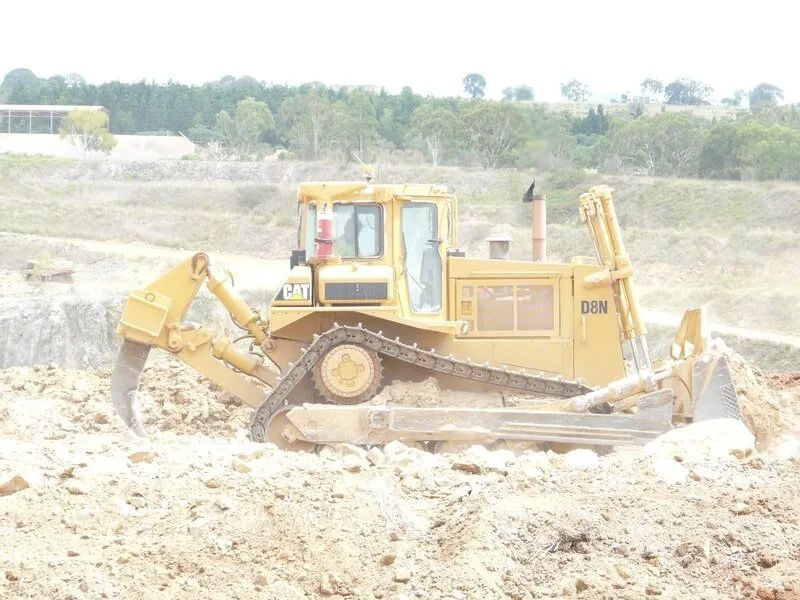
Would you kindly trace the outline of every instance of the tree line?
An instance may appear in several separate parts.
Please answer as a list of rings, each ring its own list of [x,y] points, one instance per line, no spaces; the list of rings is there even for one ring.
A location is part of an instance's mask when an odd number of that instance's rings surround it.
[[[298,86],[266,84],[249,77],[227,77],[200,85],[146,82],[89,84],[76,74],[42,79],[25,68],[8,72],[0,86],[0,103],[101,105],[109,109],[112,134],[180,132],[200,144],[209,144],[238,159],[257,158],[281,148],[304,160],[376,161],[389,158],[443,164],[550,169],[570,167],[598,169],[605,172],[636,172],[654,175],[717,178],[800,179],[800,108],[778,104],[783,95],[779,87],[764,83],[749,92],[735,91],[731,105],[748,96],[750,108],[725,119],[706,119],[687,112],[664,112],[647,117],[637,110],[610,112],[600,104],[581,116],[554,112],[533,103],[533,88],[525,85],[504,89],[502,101],[483,100],[486,79],[475,72],[464,77],[463,84],[469,98],[442,98],[419,96],[406,86],[399,94],[333,87],[314,82]],[[680,104],[702,104],[711,91],[703,82],[676,80],[666,86],[655,80],[642,81],[642,91],[662,92]],[[564,97],[581,102],[590,95],[587,87],[575,79],[561,85]]]

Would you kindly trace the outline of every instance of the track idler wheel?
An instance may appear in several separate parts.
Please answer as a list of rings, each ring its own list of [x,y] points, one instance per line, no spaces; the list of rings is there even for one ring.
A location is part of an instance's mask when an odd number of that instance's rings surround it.
[[[378,391],[382,378],[382,367],[380,358],[374,350],[356,344],[340,344],[327,351],[313,368],[313,379],[316,388],[328,402],[336,404],[357,404],[371,399]]]

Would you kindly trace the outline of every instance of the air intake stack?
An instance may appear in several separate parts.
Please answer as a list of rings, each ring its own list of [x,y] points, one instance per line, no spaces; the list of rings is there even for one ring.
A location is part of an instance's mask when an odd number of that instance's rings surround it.
[[[490,259],[503,260],[508,260],[510,255],[510,244],[512,240],[512,236],[505,234],[499,233],[497,234],[493,234],[484,239],[489,244],[489,255]]]

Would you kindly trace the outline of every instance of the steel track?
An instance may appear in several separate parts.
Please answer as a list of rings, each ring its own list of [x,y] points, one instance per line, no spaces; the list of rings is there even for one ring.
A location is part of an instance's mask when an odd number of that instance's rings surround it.
[[[251,423],[250,432],[251,439],[258,442],[266,442],[266,429],[272,415],[284,406],[290,405],[292,392],[330,348],[343,343],[362,345],[375,351],[382,357],[397,359],[432,373],[451,375],[464,379],[482,383],[488,383],[502,388],[549,396],[566,398],[581,395],[593,389],[579,382],[530,374],[491,366],[487,363],[482,365],[474,364],[470,361],[436,353],[435,350],[422,350],[415,345],[407,345],[397,338],[392,339],[359,326],[345,326],[336,324],[333,328],[315,337],[310,346],[301,350],[300,360],[290,364],[288,371],[278,381],[264,402],[256,411]]]

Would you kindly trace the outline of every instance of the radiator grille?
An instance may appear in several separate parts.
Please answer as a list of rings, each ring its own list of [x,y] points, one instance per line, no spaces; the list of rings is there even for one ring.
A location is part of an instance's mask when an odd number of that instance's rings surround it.
[[[388,299],[388,284],[385,282],[357,282],[353,283],[325,283],[325,298],[330,301],[341,300],[383,300]]]

